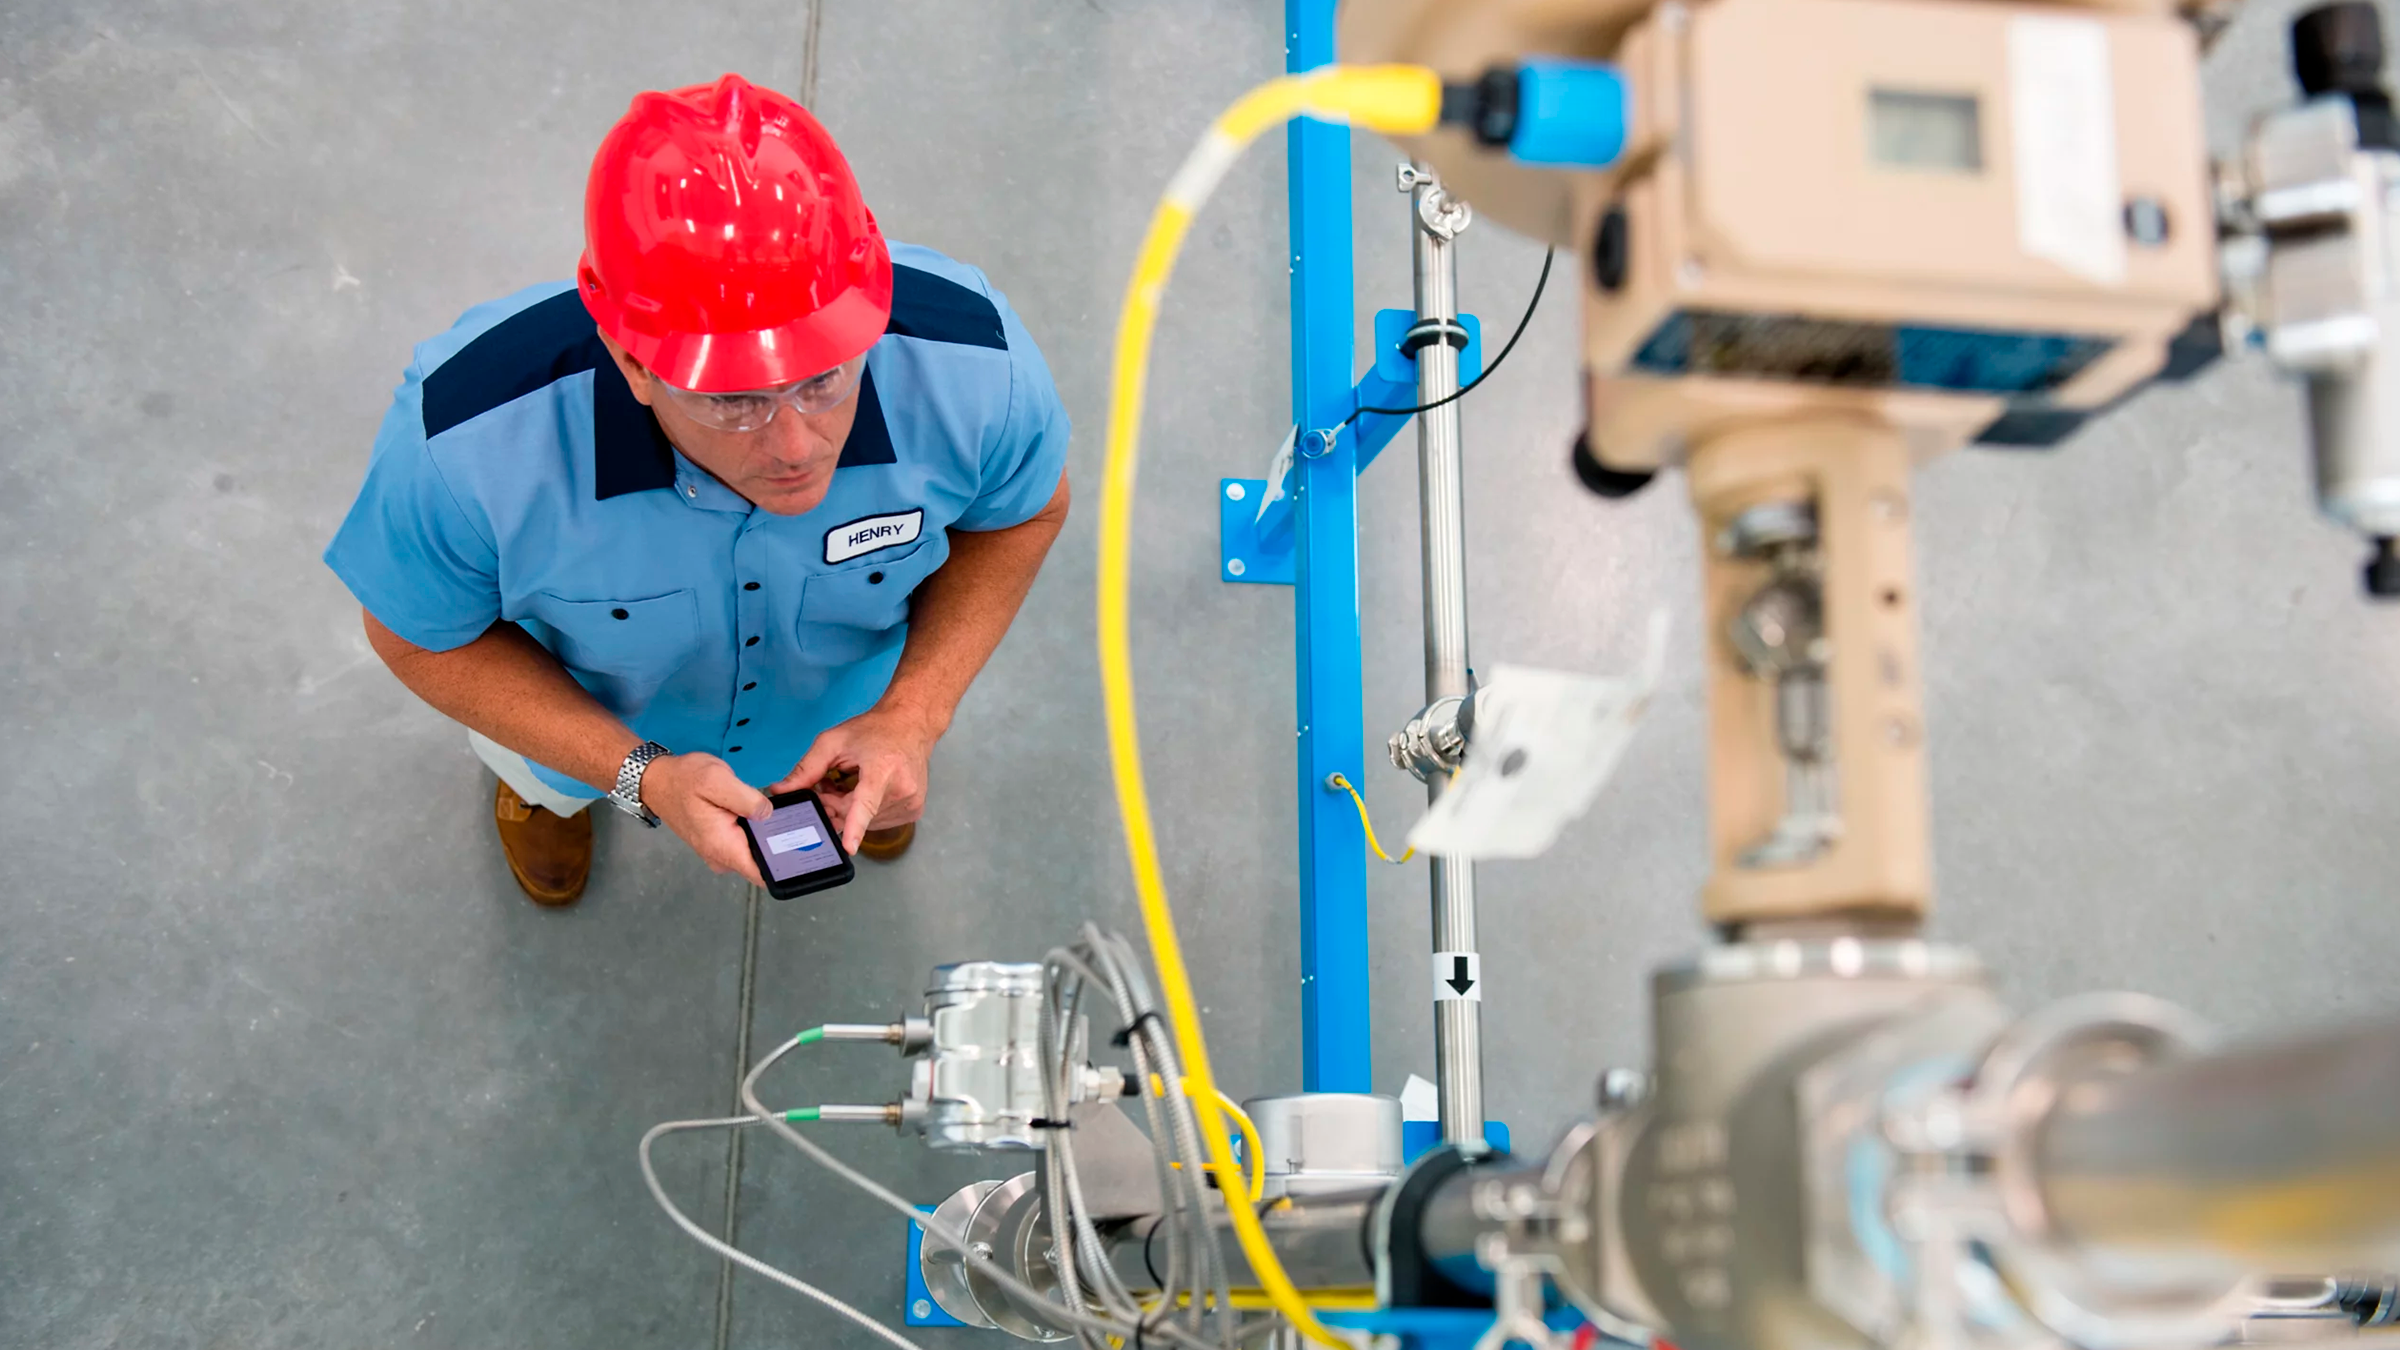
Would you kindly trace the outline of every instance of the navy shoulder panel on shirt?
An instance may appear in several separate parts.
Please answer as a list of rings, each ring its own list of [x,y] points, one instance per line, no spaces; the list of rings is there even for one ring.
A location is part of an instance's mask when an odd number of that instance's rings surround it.
[[[596,500],[673,485],[675,470],[674,451],[652,412],[637,400],[598,335],[596,325],[572,288],[525,308],[475,337],[424,378],[422,386],[423,429],[427,440],[570,376],[592,371],[593,455]]]
[[[425,377],[422,385],[424,434],[429,438],[567,377],[611,363],[591,317],[576,291],[571,289],[525,308],[477,336]]]
[[[996,305],[985,294],[931,272],[897,263],[893,268],[893,305],[886,333],[952,344],[1008,350],[1004,328]]]

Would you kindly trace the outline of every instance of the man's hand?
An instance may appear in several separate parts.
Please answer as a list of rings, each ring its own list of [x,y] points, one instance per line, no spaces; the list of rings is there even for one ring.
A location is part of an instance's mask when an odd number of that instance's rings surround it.
[[[770,789],[778,793],[801,787],[817,788],[842,835],[845,849],[854,854],[868,828],[892,828],[919,818],[926,797],[930,753],[940,733],[926,718],[903,710],[880,706],[824,731],[792,772]]]
[[[644,770],[641,786],[642,803],[661,818],[715,873],[741,875],[755,885],[765,885],[753,861],[739,817],[762,822],[772,812],[767,796],[743,783],[721,759],[704,753],[687,753],[654,759]]]

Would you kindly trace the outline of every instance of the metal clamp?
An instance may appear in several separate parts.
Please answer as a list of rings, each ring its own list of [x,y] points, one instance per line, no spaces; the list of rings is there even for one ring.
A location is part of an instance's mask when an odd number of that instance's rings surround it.
[[[1438,698],[1421,710],[1387,740],[1387,753],[1393,765],[1425,783],[1446,779],[1462,767],[1472,737],[1476,686],[1470,669],[1468,693]]]
[[[2128,1350],[2138,1346],[2215,1344],[2237,1325],[2253,1301],[2247,1281],[2232,1278],[2208,1287],[2132,1285],[2095,1272],[2090,1258],[2049,1220],[2034,1154],[2050,1110],[2068,1089],[2096,1073],[2128,1071],[2194,1053],[2215,1039],[2208,1025],[2180,1007],[2146,996],[2113,992],[2066,999],[2018,1020],[1991,1045],[1963,1088],[1929,1094],[1885,1117],[1884,1133],[1932,1182],[1933,1192],[1915,1207],[1922,1263],[1934,1262],[1943,1247],[1954,1264],[1986,1265],[2031,1318],[2065,1343],[2091,1350]]]

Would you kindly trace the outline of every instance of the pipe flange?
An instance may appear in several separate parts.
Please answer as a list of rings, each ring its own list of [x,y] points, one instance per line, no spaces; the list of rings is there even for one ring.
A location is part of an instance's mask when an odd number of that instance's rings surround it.
[[[2027,1312],[2067,1343],[2091,1350],[2127,1350],[2141,1346],[2212,1343],[2237,1325],[2252,1301],[2248,1281],[2234,1278],[2220,1287],[2131,1290],[2091,1279],[2072,1237],[2052,1225],[2041,1192],[2035,1156],[2043,1122],[2063,1091],[2092,1075],[2143,1069],[2208,1048],[2217,1039],[2210,1024],[2177,1005],[2143,995],[2111,992],[2064,999],[2019,1020],[1991,1046],[1969,1085],[1956,1123],[1965,1149],[1988,1160],[1990,1188],[2002,1223],[1984,1237],[1993,1264],[2016,1289]]]
[[[997,1326],[983,1311],[971,1290],[964,1252],[937,1236],[931,1223],[926,1227],[919,1251],[918,1270],[932,1300],[944,1313],[970,1326],[991,1329]],[[964,1234],[978,1205],[1002,1183],[995,1180],[981,1180],[967,1185],[943,1200],[933,1212],[932,1223]]]
[[[1549,1227],[1541,1253],[1561,1294],[1608,1336],[1632,1345],[1650,1345],[1656,1338],[1654,1330],[1612,1304],[1607,1298],[1608,1212],[1606,1175],[1612,1142],[1607,1133],[1622,1126],[1621,1111],[1579,1123],[1564,1135],[1547,1162],[1540,1182],[1541,1192],[1559,1206],[1576,1211],[1584,1222]],[[1637,1103],[1623,1108],[1623,1112],[1638,1109]]]
[[[1041,1206],[1034,1172],[1024,1172],[995,1185],[977,1203],[962,1233],[971,1251],[1007,1266],[1018,1255],[1019,1236]],[[1055,1341],[1067,1339],[1069,1334],[1033,1320],[1001,1285],[974,1266],[965,1266],[965,1281],[971,1300],[989,1324],[1022,1340]]]

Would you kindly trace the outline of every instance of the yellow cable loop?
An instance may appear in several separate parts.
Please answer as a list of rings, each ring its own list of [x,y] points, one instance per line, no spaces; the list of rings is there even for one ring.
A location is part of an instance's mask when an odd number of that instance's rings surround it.
[[[1232,1170],[1232,1146],[1163,881],[1140,759],[1128,627],[1131,525],[1146,370],[1160,298],[1192,216],[1246,144],[1294,115],[1317,115],[1393,134],[1429,130],[1439,118],[1440,81],[1430,70],[1400,66],[1345,68],[1336,66],[1268,81],[1230,106],[1189,155],[1153,211],[1123,303],[1114,354],[1099,528],[1097,619],[1099,656],[1110,757],[1137,898],[1186,1076],[1190,1078],[1205,1152],[1220,1169]],[[1276,1257],[1251,1206],[1231,1205],[1228,1209],[1239,1246],[1271,1305],[1312,1341],[1341,1350],[1347,1345],[1318,1321]]]
[[[1346,791],[1356,807],[1368,845],[1377,857],[1388,863],[1398,864],[1407,862],[1414,854],[1413,846],[1408,847],[1398,858],[1391,857],[1380,844],[1366,806],[1358,789],[1343,775],[1336,771],[1327,778],[1328,786]]]
[[[1240,1133],[1249,1170],[1246,1179],[1237,1171],[1231,1174],[1242,1181],[1250,1204],[1256,1206],[1263,1198],[1265,1183],[1265,1156],[1263,1146],[1253,1121],[1233,1098],[1212,1087],[1218,1104],[1235,1123]],[[1164,1097],[1167,1091],[1161,1075],[1154,1073],[1149,1076],[1153,1095]],[[1212,1162],[1207,1170],[1219,1178],[1221,1189],[1232,1190],[1222,1184],[1227,1173]],[[1188,1077],[1181,1082],[1186,1095],[1197,1097],[1194,1083]]]

